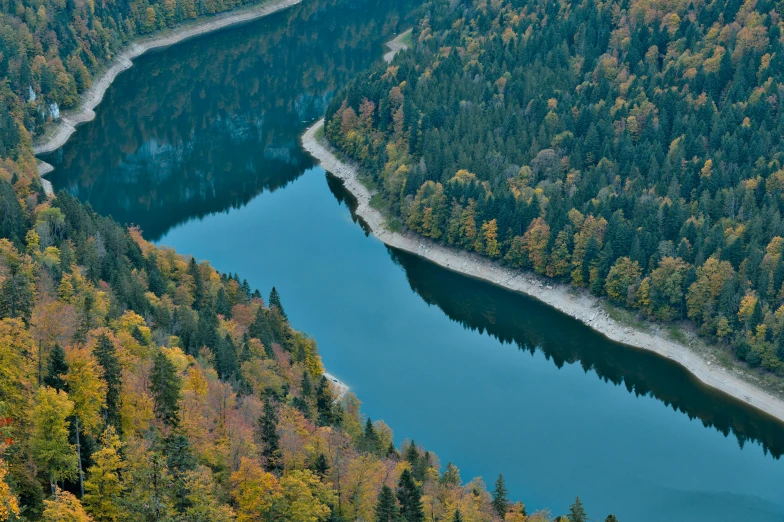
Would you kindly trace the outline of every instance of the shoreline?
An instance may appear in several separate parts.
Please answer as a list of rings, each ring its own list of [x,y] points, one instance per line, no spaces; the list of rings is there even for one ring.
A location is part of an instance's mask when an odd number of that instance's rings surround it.
[[[33,152],[35,156],[55,151],[64,145],[73,134],[79,124],[90,121],[95,118],[94,110],[101,102],[107,90],[118,75],[132,66],[134,59],[150,50],[173,45],[193,37],[199,36],[234,25],[260,18],[299,4],[303,0],[271,0],[255,6],[247,6],[204,18],[187,25],[156,36],[138,38],[128,44],[125,49],[110,62],[108,68],[95,78],[90,88],[82,94],[79,107],[64,113],[58,122],[52,124],[45,134],[33,145]],[[48,163],[38,160],[39,177],[54,169]]]
[[[385,216],[369,205],[372,194],[359,180],[356,168],[341,161],[330,150],[317,140],[316,134],[324,125],[323,118],[306,130],[302,137],[303,148],[319,161],[322,167],[342,180],[346,189],[357,199],[356,214],[366,222],[374,236],[388,246],[422,257],[442,267],[534,298],[581,322],[611,340],[635,348],[652,352],[678,363],[703,383],[784,422],[784,401],[736,375],[719,364],[705,359],[684,345],[662,337],[615,321],[602,308],[598,299],[584,292],[574,293],[570,286],[552,282],[528,273],[508,268],[478,255],[439,244],[410,231],[405,233],[393,232],[387,228]]]
[[[323,374],[325,378],[327,378],[337,395],[336,400],[342,400],[349,391],[350,390],[349,386],[344,383],[328,372],[325,371]]]

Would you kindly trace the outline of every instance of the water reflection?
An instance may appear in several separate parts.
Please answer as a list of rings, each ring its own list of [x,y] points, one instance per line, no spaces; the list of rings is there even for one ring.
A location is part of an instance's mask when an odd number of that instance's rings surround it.
[[[335,91],[359,70],[379,58],[382,44],[401,28],[410,14],[412,1],[390,2],[383,9],[370,0],[312,0],[248,25],[143,56],[134,67],[120,76],[105,97],[94,121],[82,126],[63,148],[42,158],[57,167],[50,178],[56,189],[68,190],[102,214],[111,215],[121,222],[138,224],[149,240],[156,240],[173,226],[186,220],[242,206],[262,191],[280,189],[313,165],[312,158],[299,147],[298,139],[306,124],[322,115]]]
[[[468,329],[490,334],[503,343],[514,345],[532,354],[538,349],[559,368],[574,363],[581,365],[585,372],[593,371],[602,380],[622,386],[637,396],[650,395],[675,410],[686,414],[692,419],[698,419],[707,427],[713,427],[726,436],[735,436],[741,448],[749,441],[761,444],[763,450],[778,459],[784,452],[784,423],[736,399],[704,385],[681,366],[656,354],[615,343],[568,316],[531,298],[443,268],[418,256],[388,247],[392,260],[404,269],[411,288],[428,304],[437,306],[450,318]],[[339,203],[346,202],[352,212],[352,218],[368,232],[367,225],[355,214],[356,200],[337,177],[327,173],[329,186]]]

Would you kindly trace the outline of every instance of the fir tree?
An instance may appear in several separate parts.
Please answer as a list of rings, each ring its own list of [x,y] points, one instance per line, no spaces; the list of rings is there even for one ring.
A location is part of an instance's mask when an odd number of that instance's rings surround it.
[[[362,450],[372,454],[378,453],[380,441],[372,423],[371,419],[367,418],[361,442]]]
[[[571,522],[587,522],[588,518],[583,506],[582,502],[578,496],[573,504],[569,507],[569,514],[567,514],[567,519]]]
[[[326,457],[323,453],[319,453],[317,457],[314,460],[310,468],[313,472],[323,479],[330,467]]]
[[[265,469],[270,472],[277,472],[281,471],[279,440],[277,429],[278,418],[274,407],[268,398],[264,404],[264,411],[263,415],[259,420],[259,424],[261,439],[263,446],[262,455],[264,459]]]
[[[452,522],[463,522],[462,516],[461,516],[459,508],[456,508],[454,515],[452,519]]]
[[[56,343],[50,353],[49,358],[47,374],[43,380],[43,384],[51,387],[57,390],[62,390],[67,392],[67,384],[63,378],[68,372],[69,368],[65,358],[65,351]]]
[[[379,493],[375,509],[375,522],[398,522],[400,519],[400,514],[397,502],[394,494],[391,488],[387,485],[383,485]]]
[[[611,514],[606,517],[605,522],[618,522],[618,519],[612,514]]]
[[[283,319],[288,319],[285,313],[281,303],[280,296],[278,292],[273,285],[269,297],[269,309],[276,309]]]
[[[317,421],[320,426],[328,426],[336,424],[340,418],[337,415],[331,388],[330,384],[326,377],[322,376],[317,390],[316,399],[318,413],[318,417]]]
[[[509,507],[509,501],[507,497],[508,492],[506,487],[504,479],[502,474],[499,474],[499,476],[495,483],[495,488],[492,494],[492,505],[494,510],[499,517],[503,518]]]
[[[176,426],[179,422],[179,405],[181,386],[177,371],[174,365],[163,352],[158,352],[154,360],[154,364],[150,376],[150,381],[149,388],[154,400],[155,406],[155,413],[164,423],[170,426]]]
[[[400,512],[403,520],[407,522],[424,522],[424,511],[421,499],[422,494],[419,488],[416,484],[413,474],[408,469],[404,469],[399,480],[397,491],[397,498],[400,504]]]
[[[102,367],[105,381],[107,386],[106,397],[105,419],[107,423],[112,425],[119,429],[120,423],[119,408],[119,404],[122,382],[121,367],[114,345],[106,335],[101,335],[94,350],[94,354],[98,363]]]

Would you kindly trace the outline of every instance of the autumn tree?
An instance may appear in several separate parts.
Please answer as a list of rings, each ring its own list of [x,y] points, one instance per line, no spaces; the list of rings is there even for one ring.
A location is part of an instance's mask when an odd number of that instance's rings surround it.
[[[75,446],[69,443],[69,433],[70,425],[67,419],[74,412],[74,404],[65,392],[44,386],[39,389],[35,398],[35,405],[32,412],[32,422],[33,428],[30,441],[33,456],[40,469],[45,472],[50,483],[53,496],[56,492],[57,482],[74,479],[77,475],[78,459]]]
[[[84,482],[82,464],[82,449],[79,435],[83,432],[92,435],[96,434],[102,420],[101,413],[106,403],[106,384],[102,379],[101,370],[92,353],[88,348],[82,348],[72,347],[66,353],[66,360],[68,367],[68,372],[64,377],[70,398],[73,402],[74,429],[76,437],[76,446],[78,457],[78,472],[81,496],[84,496]]]
[[[98,522],[116,522],[123,519],[122,499],[123,487],[120,479],[120,475],[126,465],[121,455],[122,443],[113,426],[109,425],[101,436],[99,449],[92,456],[93,464],[88,470],[88,477],[84,485],[86,493],[83,498],[84,505],[88,513]]]
[[[44,509],[42,519],[46,522],[91,522],[93,519],[86,513],[79,500],[72,494],[59,488],[55,488],[52,499],[44,500]]]

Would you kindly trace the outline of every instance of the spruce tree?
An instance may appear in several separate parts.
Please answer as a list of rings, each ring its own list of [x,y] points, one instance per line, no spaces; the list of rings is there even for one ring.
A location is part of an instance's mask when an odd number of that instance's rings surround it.
[[[270,293],[269,298],[269,309],[276,309],[282,318],[288,320],[287,316],[284,311],[279,294],[275,287],[273,286]]]
[[[400,519],[400,514],[397,502],[394,494],[391,488],[387,485],[383,485],[379,493],[375,509],[375,522],[398,522]]]
[[[462,516],[461,516],[459,508],[456,508],[454,515],[452,519],[452,522],[463,522]]]
[[[150,376],[150,381],[149,388],[154,400],[156,415],[166,424],[170,426],[177,426],[179,422],[179,405],[181,385],[175,366],[164,353],[159,351],[155,356],[154,363]]]
[[[499,517],[503,518],[509,507],[509,501],[507,497],[508,493],[502,473],[499,476],[495,483],[495,488],[492,494],[492,505],[495,512]]]
[[[367,418],[361,442],[361,450],[374,454],[378,452],[380,443],[380,441],[372,423],[371,419]]]
[[[578,496],[573,504],[569,507],[569,514],[567,514],[567,519],[571,522],[587,522],[588,518],[583,506],[582,502]]]
[[[606,517],[605,522],[618,522],[618,519],[612,514],[611,514]]]
[[[107,387],[106,396],[105,419],[107,423],[112,425],[119,429],[120,424],[119,407],[119,402],[122,383],[121,368],[114,345],[106,335],[101,335],[94,350],[94,354],[99,364],[103,369],[104,377]]]
[[[422,494],[415,482],[414,476],[408,469],[404,469],[399,481],[397,491],[397,498],[400,504],[400,512],[403,520],[407,522],[424,522],[424,511],[421,499]]]
[[[323,453],[319,453],[310,467],[311,471],[312,471],[321,478],[325,477],[327,472],[330,467],[326,457]]]
[[[205,295],[204,288],[204,283],[202,279],[201,271],[193,256],[190,260],[187,271],[193,281],[193,296],[194,300],[193,307],[197,311],[201,309]]]
[[[277,429],[278,418],[274,407],[267,397],[264,404],[264,412],[262,416],[259,420],[259,425],[263,446],[262,455],[264,458],[265,469],[270,472],[277,472],[281,471],[279,440]]]
[[[65,359],[65,351],[57,344],[55,344],[49,355],[49,359],[47,373],[43,380],[43,384],[58,390],[62,390],[67,392],[67,384],[63,377],[68,373],[69,367]]]
[[[322,376],[317,390],[316,397],[318,416],[317,422],[319,426],[330,426],[336,424],[339,419],[335,411],[334,398],[332,394],[331,386],[326,377]]]

